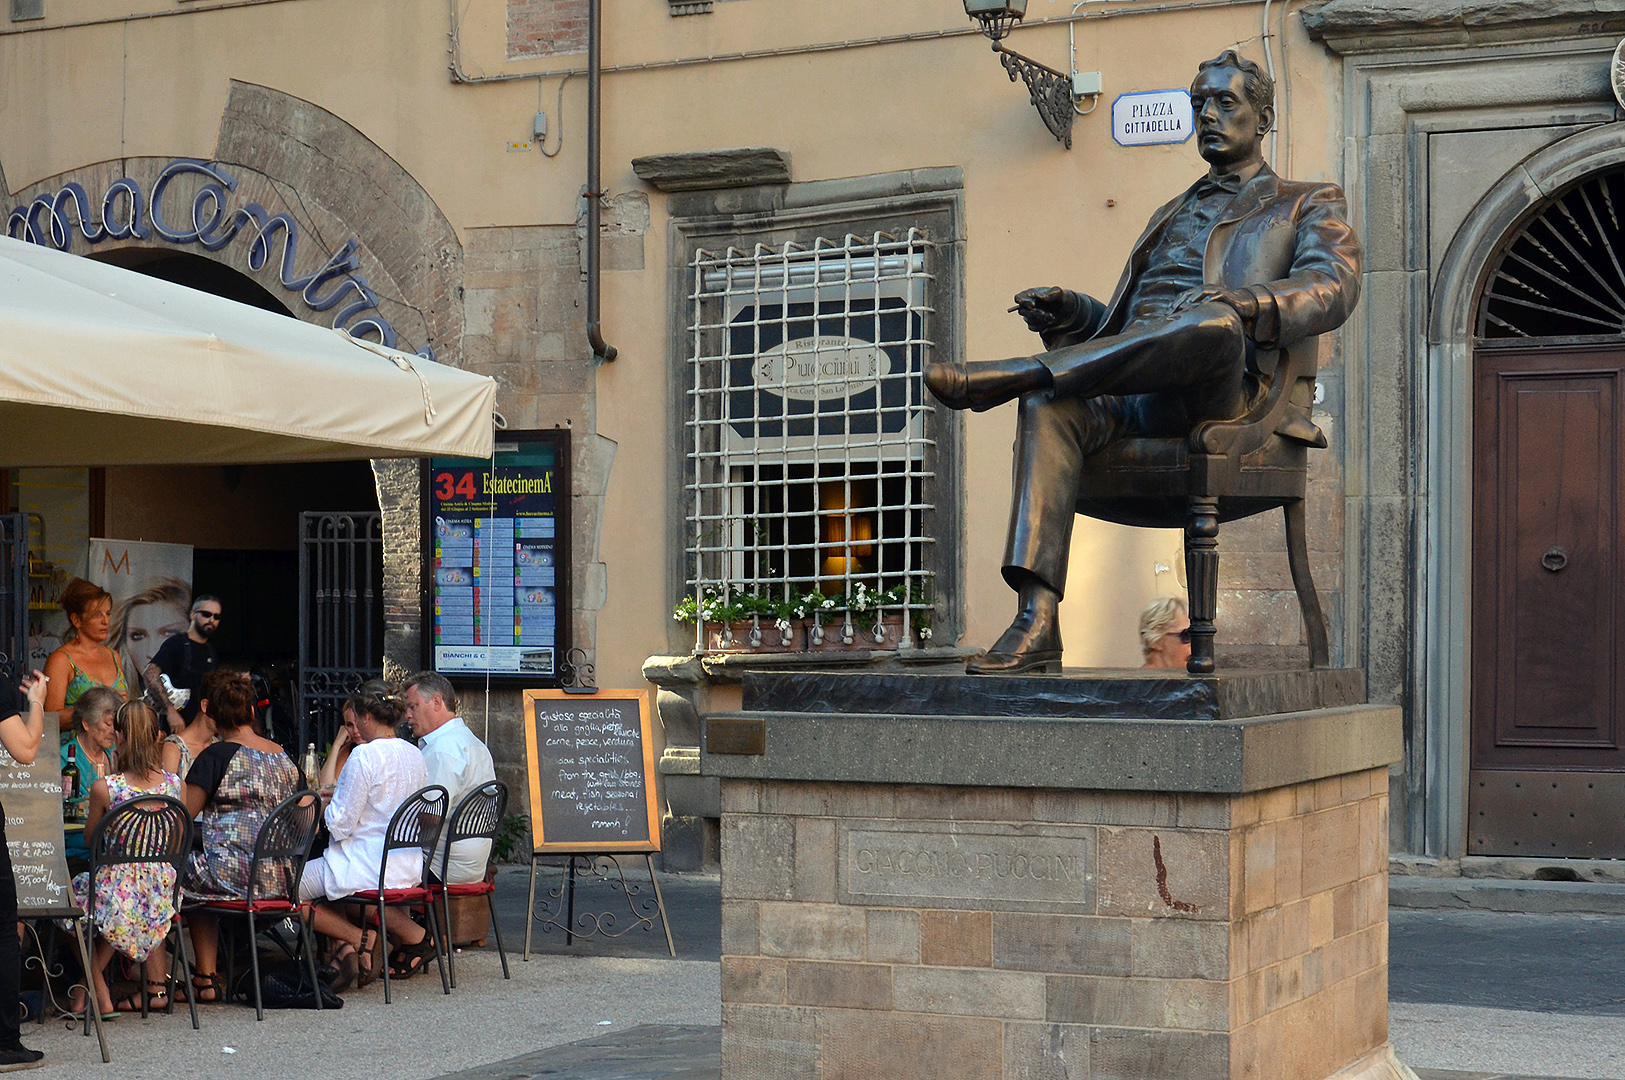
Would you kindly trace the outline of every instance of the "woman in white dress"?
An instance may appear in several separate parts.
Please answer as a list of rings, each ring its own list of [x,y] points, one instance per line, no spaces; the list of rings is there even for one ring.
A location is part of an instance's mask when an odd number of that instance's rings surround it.
[[[329,756],[337,755],[345,742],[354,744],[332,790],[322,789],[330,841],[322,856],[308,861],[300,886],[301,901],[337,898],[378,887],[378,873],[389,819],[410,796],[429,782],[420,750],[395,735],[395,726],[402,714],[400,705],[383,684],[371,681],[348,699],[343,710],[344,725]],[[376,926],[357,927],[336,904],[315,904],[314,929],[337,942],[331,959],[336,972],[334,989],[342,989],[354,978],[362,987],[382,973],[384,939]],[[421,881],[421,850],[412,847],[390,853],[385,889],[416,887]]]

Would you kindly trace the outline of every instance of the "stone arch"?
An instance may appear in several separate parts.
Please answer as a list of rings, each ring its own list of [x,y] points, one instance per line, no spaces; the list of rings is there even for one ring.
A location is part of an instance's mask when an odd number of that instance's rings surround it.
[[[1493,258],[1500,248],[1546,200],[1591,173],[1625,163],[1625,123],[1613,123],[1585,130],[1553,143],[1534,154],[1503,177],[1480,201],[1456,233],[1441,263],[1429,314],[1429,343],[1470,345],[1477,307]]]
[[[195,231],[194,199],[211,182],[224,191],[224,210],[256,204],[268,215],[286,214],[297,230],[298,244],[289,263],[294,280],[349,257],[354,269],[317,281],[312,294],[318,303],[302,303],[303,291],[287,289],[283,262],[290,229],[281,229],[261,267],[252,268],[247,255],[256,230],[248,228],[214,251],[199,241],[176,243],[155,235],[100,239],[96,251],[133,247],[171,247],[212,259],[250,277],[279,298],[288,297],[295,317],[326,324],[355,304],[362,290],[344,279],[357,278],[375,295],[376,305],[342,320],[346,326],[374,312],[394,329],[397,346],[410,352],[428,348],[439,361],[461,367],[463,356],[463,248],[453,227],[429,194],[399,163],[347,121],[319,106],[270,88],[234,80],[221,116],[214,157],[201,168],[176,170],[174,158],[119,158],[88,165],[37,182],[13,195],[5,211],[52,199],[61,209],[56,219],[71,228],[67,249],[88,252],[82,217],[99,226],[104,193],[127,177],[149,202],[167,172],[164,216],[177,235]],[[373,462],[385,533],[386,668],[416,668],[420,657],[420,511],[416,462]],[[70,193],[76,184],[91,212],[84,216]],[[49,224],[51,210],[37,211],[30,227]],[[118,200],[115,217],[130,215],[130,197]],[[336,289],[346,291],[339,304],[320,308]]]

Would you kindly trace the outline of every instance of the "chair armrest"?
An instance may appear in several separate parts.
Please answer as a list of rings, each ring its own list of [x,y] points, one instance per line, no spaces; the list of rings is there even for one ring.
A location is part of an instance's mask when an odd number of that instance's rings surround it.
[[[1230,420],[1201,422],[1194,426],[1189,437],[1189,449],[1194,454],[1241,456],[1259,449],[1274,434],[1284,426],[1290,429],[1283,434],[1311,445],[1325,446],[1325,437],[1293,405],[1294,390],[1301,380],[1314,381],[1318,338],[1310,338],[1285,351],[1284,361],[1274,371],[1263,394],[1243,416]]]

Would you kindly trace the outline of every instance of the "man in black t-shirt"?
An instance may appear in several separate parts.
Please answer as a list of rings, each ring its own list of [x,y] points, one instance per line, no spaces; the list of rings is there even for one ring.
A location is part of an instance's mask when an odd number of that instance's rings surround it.
[[[209,639],[218,627],[222,612],[221,601],[212,595],[201,595],[194,600],[191,607],[189,627],[186,633],[173,635],[164,642],[143,673],[144,682],[157,700],[167,702],[159,678],[166,674],[173,686],[191,691],[188,700],[178,712],[171,706],[167,709],[171,730],[179,730],[181,723],[189,724],[197,714],[200,700],[199,691],[203,677],[218,664],[218,657]]]

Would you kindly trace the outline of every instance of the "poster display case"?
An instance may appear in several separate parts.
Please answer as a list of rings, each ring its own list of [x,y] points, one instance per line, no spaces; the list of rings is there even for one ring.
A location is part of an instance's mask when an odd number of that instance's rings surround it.
[[[499,432],[493,459],[433,458],[426,463],[424,478],[424,572],[423,632],[426,665],[448,677],[523,681],[530,686],[557,685],[560,663],[568,652],[570,559],[568,514],[570,485],[568,430]]]

